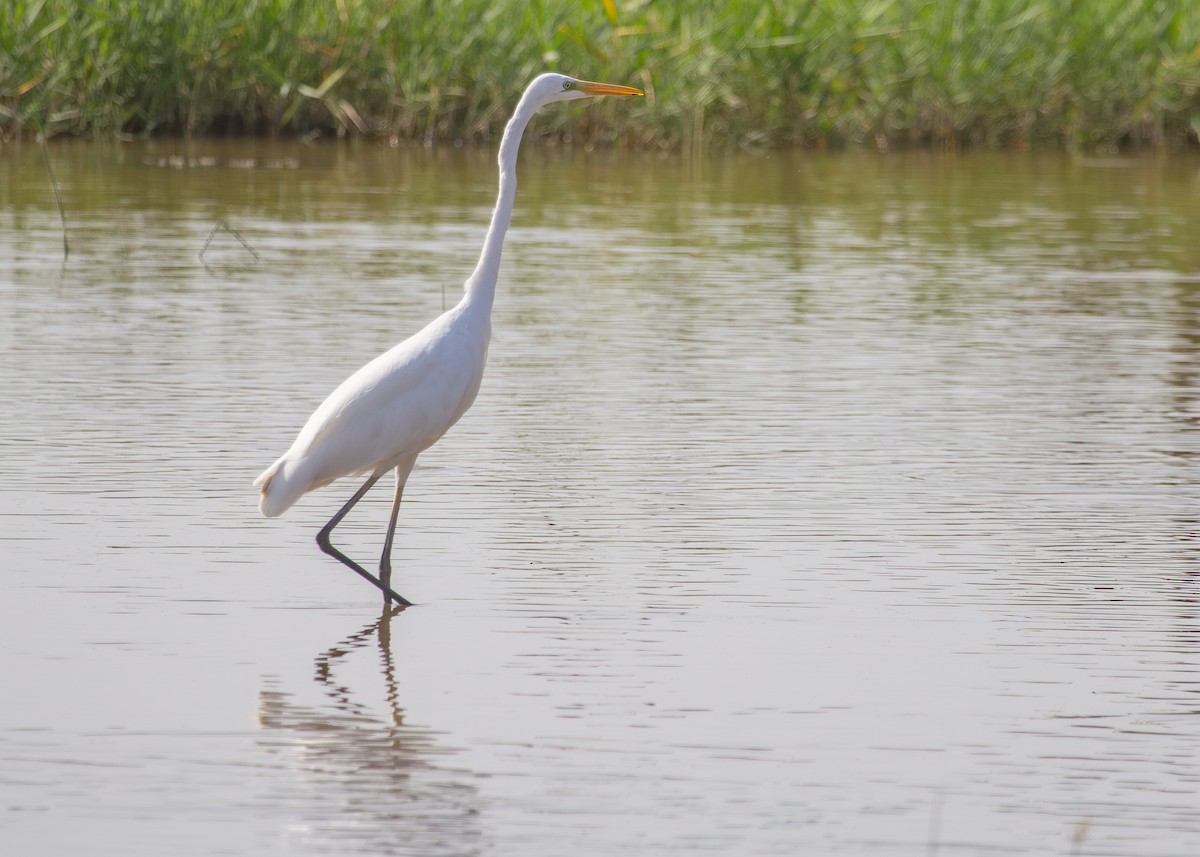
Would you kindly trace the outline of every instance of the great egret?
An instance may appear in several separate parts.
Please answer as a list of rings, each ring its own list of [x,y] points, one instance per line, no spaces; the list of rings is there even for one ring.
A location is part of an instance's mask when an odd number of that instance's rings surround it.
[[[319,547],[377,586],[385,596],[403,607],[411,604],[391,589],[391,550],[403,489],[419,454],[440,439],[473,403],[482,381],[491,329],[491,314],[504,237],[510,222],[516,188],[516,158],[523,132],[533,115],[547,103],[602,95],[639,96],[644,93],[633,87],[585,81],[551,72],[537,77],[525,91],[505,129],[499,150],[499,194],[479,260],[466,282],[463,299],[417,333],[360,368],[333,391],[309,418],[288,451],[259,476],[254,484],[261,487],[260,510],[268,518],[282,514],[304,494],[345,476],[369,474],[360,488],[316,536]],[[396,487],[377,578],[330,544],[330,533],[388,470],[395,470]]]

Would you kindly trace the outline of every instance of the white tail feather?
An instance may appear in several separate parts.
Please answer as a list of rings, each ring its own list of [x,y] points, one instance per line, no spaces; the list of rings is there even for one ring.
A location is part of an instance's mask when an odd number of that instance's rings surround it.
[[[302,478],[298,468],[285,455],[279,459],[255,479],[254,486],[261,486],[261,493],[259,507],[261,513],[267,517],[275,517],[286,511],[311,487],[307,479]]]

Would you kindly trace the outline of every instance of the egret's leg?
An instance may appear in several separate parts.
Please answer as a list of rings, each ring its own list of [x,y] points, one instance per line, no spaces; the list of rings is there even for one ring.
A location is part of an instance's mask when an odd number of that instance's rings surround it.
[[[379,565],[380,571],[380,579],[385,587],[390,587],[392,569],[391,564],[391,554],[396,526],[404,488],[408,477],[412,470],[415,463],[415,459],[405,464],[402,464],[395,469],[396,479],[396,487],[387,531]]]
[[[333,530],[379,479],[383,474],[373,473],[352,497],[330,520],[320,531],[317,536],[317,543],[323,552],[335,558],[379,588],[383,592],[385,599],[390,599],[402,606],[410,606],[411,602],[403,598],[332,545],[330,541],[330,536]]]

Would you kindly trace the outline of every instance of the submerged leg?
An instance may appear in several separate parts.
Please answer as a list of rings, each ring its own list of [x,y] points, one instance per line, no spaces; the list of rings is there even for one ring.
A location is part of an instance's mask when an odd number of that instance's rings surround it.
[[[364,569],[332,545],[330,541],[330,535],[335,528],[378,480],[383,473],[373,473],[352,497],[317,534],[317,542],[322,551],[338,560],[380,589],[384,593],[385,600],[390,599],[402,606],[410,606],[411,603],[393,591],[387,585]]]
[[[392,569],[391,564],[391,554],[393,543],[403,491],[408,477],[412,470],[416,459],[395,468],[396,478],[396,487],[388,526],[380,561],[380,579],[384,587],[390,587]]]

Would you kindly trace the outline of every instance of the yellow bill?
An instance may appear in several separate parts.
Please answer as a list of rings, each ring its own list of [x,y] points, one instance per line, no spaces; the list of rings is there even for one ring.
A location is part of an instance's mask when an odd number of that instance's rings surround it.
[[[592,95],[642,96],[644,92],[634,87],[620,85],[585,81],[579,81],[579,90]]]

